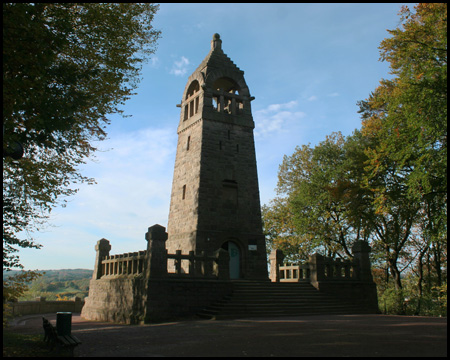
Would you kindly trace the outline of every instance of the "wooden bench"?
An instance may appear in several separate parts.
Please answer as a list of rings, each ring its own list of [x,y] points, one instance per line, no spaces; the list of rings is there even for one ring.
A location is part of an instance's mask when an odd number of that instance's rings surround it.
[[[82,342],[76,337],[72,335],[58,335],[55,327],[43,316],[44,340],[50,348],[51,350],[54,348],[55,344],[60,347],[61,346],[68,349],[73,356],[73,349]]]

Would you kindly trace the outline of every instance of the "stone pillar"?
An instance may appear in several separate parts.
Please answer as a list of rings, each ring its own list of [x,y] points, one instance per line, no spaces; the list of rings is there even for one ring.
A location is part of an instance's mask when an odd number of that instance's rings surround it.
[[[318,282],[323,281],[325,278],[325,269],[324,258],[321,254],[316,253],[309,257],[310,275],[310,280],[313,285],[317,287]]]
[[[216,263],[214,266],[214,272],[217,276],[219,280],[229,280],[230,278],[230,273],[229,264],[230,258],[229,253],[225,249],[219,248],[220,249],[216,250],[215,255],[217,259]]]
[[[215,33],[211,42],[211,50],[215,50],[216,49],[221,50],[222,41],[219,34]]]
[[[102,238],[102,239],[98,241],[95,247],[96,253],[96,258],[95,262],[93,275],[93,279],[100,279],[103,274],[102,271],[102,266],[101,262],[105,257],[109,255],[111,248],[110,242],[106,239]]]
[[[164,227],[160,225],[156,224],[148,228],[148,232],[146,233],[145,237],[148,242],[147,250],[147,254],[146,269],[145,273],[147,278],[152,277],[162,277],[167,275],[167,252],[166,248],[165,243],[168,237]]]
[[[371,249],[367,242],[359,240],[355,242],[352,248],[352,252],[355,260],[358,262],[359,268],[359,280],[365,282],[373,282],[371,270],[371,265],[369,255]]]
[[[270,275],[269,277],[272,282],[279,282],[280,280],[279,268],[281,264],[282,265],[284,257],[283,251],[279,249],[273,249],[270,254],[269,258],[270,264]]]

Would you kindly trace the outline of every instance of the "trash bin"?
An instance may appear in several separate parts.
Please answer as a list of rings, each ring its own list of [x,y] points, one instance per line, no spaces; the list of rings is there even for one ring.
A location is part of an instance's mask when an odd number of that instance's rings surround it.
[[[57,312],[56,326],[57,334],[58,335],[62,336],[71,335],[71,327],[72,313],[70,312]]]

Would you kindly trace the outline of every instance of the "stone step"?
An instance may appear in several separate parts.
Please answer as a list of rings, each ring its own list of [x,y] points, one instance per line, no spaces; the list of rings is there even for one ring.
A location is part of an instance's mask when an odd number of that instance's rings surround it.
[[[326,314],[350,314],[367,313],[366,309],[342,301],[318,291],[311,284],[306,282],[292,283],[248,282],[240,281],[233,284],[234,289],[232,294],[202,310],[198,315],[203,318],[218,319],[261,316],[276,316]]]
[[[210,319],[226,319],[250,317],[261,317],[284,316],[302,316],[306,315],[339,314],[360,314],[371,313],[365,309],[354,308],[350,309],[345,307],[341,308],[331,307],[315,307],[317,308],[291,309],[279,309],[275,310],[271,309],[262,309],[258,310],[254,309],[251,310],[247,309],[243,310],[223,311],[205,310],[197,314],[200,317]]]

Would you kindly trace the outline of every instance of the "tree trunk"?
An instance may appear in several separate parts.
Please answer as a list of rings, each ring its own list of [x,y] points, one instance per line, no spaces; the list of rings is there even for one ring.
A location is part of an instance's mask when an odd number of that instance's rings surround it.
[[[418,263],[418,278],[417,283],[419,294],[418,303],[416,311],[416,315],[419,315],[421,310],[421,306],[423,294],[423,258],[428,248],[425,249],[419,252]]]
[[[442,284],[442,280],[441,261],[441,255],[440,246],[439,242],[436,242],[433,247],[434,257],[434,264],[437,276],[437,286],[439,286],[439,288]]]
[[[402,286],[400,272],[394,259],[389,259],[389,267],[391,274],[392,277],[394,281],[395,289],[398,290],[402,289]]]

